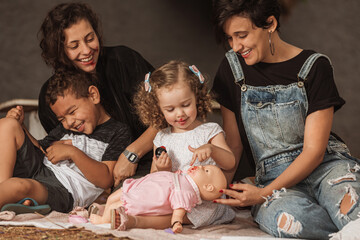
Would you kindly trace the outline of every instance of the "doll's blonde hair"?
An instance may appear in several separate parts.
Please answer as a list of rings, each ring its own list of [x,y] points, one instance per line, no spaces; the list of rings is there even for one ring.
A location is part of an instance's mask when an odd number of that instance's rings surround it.
[[[168,125],[158,103],[158,99],[155,93],[162,87],[168,88],[172,86],[177,82],[182,81],[188,84],[192,92],[195,94],[197,111],[197,117],[201,118],[204,122],[206,119],[207,113],[211,112],[211,96],[207,88],[207,81],[201,83],[199,79],[189,68],[189,64],[182,61],[172,60],[155,70],[150,76],[149,83],[151,87],[151,91],[146,91],[144,81],[140,84],[136,93],[134,96],[134,105],[137,113],[144,125],[153,127],[159,130],[168,126]]]

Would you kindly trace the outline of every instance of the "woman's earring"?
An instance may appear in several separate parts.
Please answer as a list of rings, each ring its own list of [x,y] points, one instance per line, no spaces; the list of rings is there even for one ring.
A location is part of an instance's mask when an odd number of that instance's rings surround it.
[[[275,51],[274,43],[272,43],[271,38],[271,33],[273,32],[269,31],[269,44],[271,55],[274,55]]]

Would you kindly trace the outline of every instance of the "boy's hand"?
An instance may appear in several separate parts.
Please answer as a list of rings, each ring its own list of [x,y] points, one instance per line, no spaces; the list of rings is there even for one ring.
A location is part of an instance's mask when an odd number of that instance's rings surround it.
[[[171,160],[166,152],[162,152],[160,156],[157,159],[155,155],[153,158],[153,161],[155,161],[155,164],[158,171],[171,171],[172,165],[172,164]]]
[[[62,141],[57,141],[52,144],[51,146],[46,149],[46,155],[48,159],[51,163],[55,164],[61,161],[66,160],[71,160],[74,150],[78,150],[77,148],[72,145],[72,141],[70,140],[60,140]]]
[[[190,165],[191,167],[195,162],[197,158],[201,163],[209,158],[210,158],[212,151],[212,144],[205,144],[196,149],[194,148],[192,148],[189,144],[188,148],[193,154],[192,159]]]
[[[10,118],[14,118],[15,119],[22,125],[24,120],[24,114],[23,107],[21,106],[17,106],[14,108],[10,109],[7,113],[6,117]]]

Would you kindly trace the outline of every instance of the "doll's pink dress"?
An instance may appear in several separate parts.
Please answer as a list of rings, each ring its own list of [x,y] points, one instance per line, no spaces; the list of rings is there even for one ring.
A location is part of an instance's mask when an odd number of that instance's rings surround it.
[[[126,179],[123,184],[121,200],[127,214],[132,215],[171,215],[174,209],[182,208],[189,212],[194,207],[202,202],[200,196],[199,189],[193,180],[186,174],[169,172],[165,171],[158,172],[152,173],[138,179]]]

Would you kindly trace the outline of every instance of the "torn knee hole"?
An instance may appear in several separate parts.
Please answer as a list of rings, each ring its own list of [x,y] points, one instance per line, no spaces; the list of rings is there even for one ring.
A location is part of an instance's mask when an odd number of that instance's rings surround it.
[[[334,179],[328,180],[328,183],[331,185],[335,185],[340,183],[343,182],[355,181],[356,180],[356,176],[355,175],[351,173],[347,173],[347,174],[341,177]]]
[[[358,164],[357,164],[353,167],[351,169],[349,165],[349,171],[353,173],[358,172],[360,171],[360,165]]]
[[[285,212],[281,213],[277,221],[278,226],[279,230],[280,230],[289,234],[294,235],[298,234],[302,229],[302,226],[300,222],[295,220],[295,218],[291,215]]]
[[[283,213],[279,216],[278,223],[278,227],[282,229],[284,229],[287,219],[286,215]]]
[[[357,202],[358,198],[359,198],[354,189],[350,186],[349,186],[347,187],[346,188],[346,193],[341,201],[340,206],[340,213],[345,215],[346,214],[350,211],[353,205]]]

